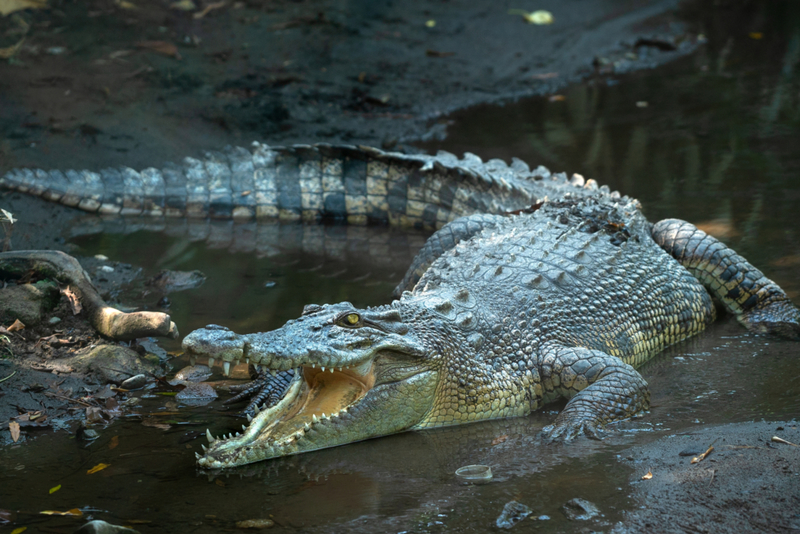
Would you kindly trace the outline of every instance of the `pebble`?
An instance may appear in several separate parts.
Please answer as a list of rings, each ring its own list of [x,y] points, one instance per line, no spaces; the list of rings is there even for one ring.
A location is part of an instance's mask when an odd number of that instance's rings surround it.
[[[105,266],[101,266],[100,269],[101,271],[109,273],[114,272],[114,268],[110,266],[104,265]]]
[[[93,257],[96,259],[102,261],[108,261],[109,258],[107,256],[100,254],[98,254]]]
[[[147,376],[143,374],[139,374],[129,378],[125,380],[121,383],[120,387],[124,389],[131,390],[142,388],[147,382]]]
[[[53,316],[55,317],[51,317],[48,321],[49,324],[53,325],[58,323],[61,322],[61,318],[57,317]]]
[[[271,527],[275,524],[272,520],[268,519],[250,519],[236,522],[236,527],[243,529],[262,529]]]

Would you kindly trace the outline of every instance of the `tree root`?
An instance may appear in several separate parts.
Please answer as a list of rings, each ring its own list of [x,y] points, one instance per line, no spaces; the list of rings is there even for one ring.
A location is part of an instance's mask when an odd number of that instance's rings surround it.
[[[16,276],[21,276],[28,272],[33,271],[67,285],[80,301],[91,325],[103,336],[116,340],[128,340],[151,336],[177,338],[179,334],[176,326],[166,313],[145,311],[125,313],[107,305],[92,284],[89,276],[74,257],[60,251],[39,250],[0,252],[0,272]]]

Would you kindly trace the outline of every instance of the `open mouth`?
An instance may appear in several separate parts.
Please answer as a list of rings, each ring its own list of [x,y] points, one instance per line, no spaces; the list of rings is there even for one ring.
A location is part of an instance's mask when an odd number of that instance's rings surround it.
[[[241,454],[246,456],[254,446],[264,451],[273,450],[275,456],[327,447],[333,444],[315,446],[311,442],[313,434],[339,422],[348,416],[348,410],[361,401],[375,384],[374,363],[370,360],[358,366],[350,368],[326,369],[310,366],[301,366],[295,370],[295,376],[281,400],[273,406],[257,413],[243,433],[223,439],[214,438],[208,433],[210,446],[202,457],[198,456],[198,463],[205,467],[218,467],[231,464],[232,455]]]

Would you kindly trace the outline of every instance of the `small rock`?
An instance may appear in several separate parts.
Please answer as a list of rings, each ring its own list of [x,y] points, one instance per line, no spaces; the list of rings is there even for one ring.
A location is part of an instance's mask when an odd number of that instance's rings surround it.
[[[545,515],[541,515],[536,519],[544,521],[545,520],[550,520],[551,518],[549,516]]]
[[[54,316],[49,319],[48,322],[51,325],[58,324],[62,319]]]
[[[186,405],[195,406],[201,406],[209,403],[216,399],[217,395],[213,387],[206,383],[189,383],[186,387],[175,396],[175,399]]]
[[[527,517],[532,511],[529,507],[516,501],[510,501],[505,505],[501,514],[496,521],[496,526],[500,528],[509,529],[519,522]]]
[[[92,428],[87,428],[82,425],[78,428],[76,435],[77,439],[85,441],[93,441],[99,438],[100,434]]]
[[[54,308],[60,297],[58,286],[54,283],[46,281],[40,281],[33,284],[11,285],[0,290],[0,321],[10,323],[18,319],[27,326],[32,327],[42,322],[43,314]]]
[[[83,525],[82,527],[75,531],[75,534],[139,534],[139,531],[121,526],[111,524],[101,520],[93,520]]]
[[[143,374],[139,374],[129,378],[125,380],[121,383],[120,387],[124,389],[131,390],[142,388],[147,382],[147,376]]]
[[[105,265],[99,268],[99,270],[107,273],[111,273],[115,271],[113,267]]]
[[[139,357],[138,353],[128,347],[112,344],[103,344],[105,345],[91,346],[80,350],[78,354],[72,357],[62,359],[63,364],[71,367],[80,373],[92,373],[100,383],[113,383],[118,384],[132,376],[139,374],[154,374],[158,371],[158,367],[145,359]]]
[[[566,503],[562,508],[566,516],[570,520],[588,520],[596,516],[600,515],[600,510],[592,503],[584,499],[574,498]]]
[[[244,529],[263,529],[272,527],[275,523],[269,519],[252,519],[250,520],[245,520],[236,522],[236,527]]]
[[[264,283],[264,287],[267,288],[272,288],[276,286],[277,284],[275,281],[269,280]]]
[[[168,382],[172,385],[175,385],[190,382],[203,382],[212,376],[212,372],[208,366],[200,364],[196,365],[188,366],[178,371],[173,379]]]
[[[108,261],[109,258],[107,256],[100,254],[98,254],[94,256],[94,258],[100,261]]]

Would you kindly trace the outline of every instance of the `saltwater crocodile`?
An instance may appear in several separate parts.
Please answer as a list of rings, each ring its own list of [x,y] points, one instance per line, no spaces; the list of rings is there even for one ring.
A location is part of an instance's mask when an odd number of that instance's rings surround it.
[[[273,149],[258,144],[253,154],[238,149],[160,170],[66,173],[18,171],[3,178],[6,185],[86,209],[109,213],[295,219],[346,218],[352,223],[378,222],[440,228],[426,243],[399,288],[400,298],[384,306],[360,310],[348,303],[306,306],[301,317],[272,332],[240,335],[214,324],[191,333],[183,342],[187,354],[221,360],[227,373],[231,362],[248,361],[289,378],[286,390],[257,413],[243,433],[216,440],[197,461],[202,467],[226,467],[344,444],[397,432],[526,414],[562,396],[571,400],[544,434],[553,439],[570,439],[584,433],[595,437],[605,424],[648,409],[648,385],[634,368],[667,346],[699,332],[715,318],[714,298],[751,331],[800,337],[800,313],[776,284],[723,244],[688,223],[672,219],[652,225],[641,214],[639,203],[577,176],[552,175],[541,167],[532,172],[524,163],[482,162],[475,156],[409,156],[353,147],[297,147]]]

